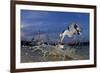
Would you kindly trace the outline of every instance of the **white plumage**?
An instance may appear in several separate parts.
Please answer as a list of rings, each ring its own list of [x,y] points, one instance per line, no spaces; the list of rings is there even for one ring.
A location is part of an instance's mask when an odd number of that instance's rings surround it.
[[[67,28],[63,33],[60,34],[60,41],[62,42],[65,37],[65,36],[72,37],[77,35],[81,35],[81,30],[78,24],[70,24],[72,25],[68,26],[68,30]]]

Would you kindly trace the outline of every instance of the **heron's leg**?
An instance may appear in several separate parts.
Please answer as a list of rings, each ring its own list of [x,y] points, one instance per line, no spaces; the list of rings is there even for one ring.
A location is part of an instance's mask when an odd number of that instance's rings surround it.
[[[62,34],[61,41],[62,42],[65,36],[63,35]]]

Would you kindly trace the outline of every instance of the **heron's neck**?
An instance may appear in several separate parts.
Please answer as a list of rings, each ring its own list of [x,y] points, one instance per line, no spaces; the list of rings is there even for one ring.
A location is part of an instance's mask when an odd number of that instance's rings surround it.
[[[73,33],[67,30],[64,32],[68,34],[65,34],[69,37],[72,37],[73,35]]]

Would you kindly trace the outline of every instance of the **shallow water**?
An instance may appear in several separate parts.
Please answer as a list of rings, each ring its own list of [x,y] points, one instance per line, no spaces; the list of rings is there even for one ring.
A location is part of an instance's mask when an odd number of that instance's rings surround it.
[[[56,46],[48,45],[38,45],[40,46],[35,46],[31,47],[25,46],[27,47],[23,46],[21,49],[21,61],[22,63],[33,62],[41,62],[56,61],[61,61],[76,60],[85,60],[89,59],[89,45],[85,46],[67,46],[66,44],[64,48],[57,48]]]

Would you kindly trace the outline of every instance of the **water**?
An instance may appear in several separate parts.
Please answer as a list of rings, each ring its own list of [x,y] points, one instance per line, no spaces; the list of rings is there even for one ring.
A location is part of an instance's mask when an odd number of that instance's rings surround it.
[[[41,62],[56,61],[62,61],[77,60],[85,60],[89,59],[89,45],[81,46],[71,46],[65,45],[65,47],[63,48],[59,48],[53,45],[44,45],[46,44],[42,45],[29,47],[28,46],[24,47],[26,46],[21,47],[21,61],[22,63],[35,62]]]

